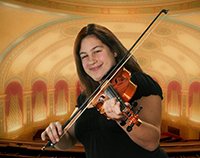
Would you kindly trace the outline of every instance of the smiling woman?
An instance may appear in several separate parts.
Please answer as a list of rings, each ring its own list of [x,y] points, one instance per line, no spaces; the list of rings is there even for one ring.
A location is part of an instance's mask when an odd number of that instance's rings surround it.
[[[11,139],[20,140],[31,140],[30,144],[34,144],[34,133],[47,127],[50,122],[59,120],[64,124],[75,108],[77,98],[84,88],[78,86],[79,80],[76,71],[73,55],[73,47],[75,38],[81,28],[89,23],[94,23],[99,24],[108,28],[117,36],[126,48],[130,48],[132,44],[144,30],[154,16],[163,8],[170,9],[168,14],[136,52],[133,54],[145,73],[149,74],[163,88],[162,113],[162,125],[161,130],[162,134],[169,132],[177,134],[173,129],[179,131],[178,136],[185,140],[199,140],[200,124],[199,110],[200,86],[200,20],[200,0],[186,0],[182,1],[172,0],[83,0],[16,0],[0,0],[0,7],[1,32],[0,53],[0,139],[8,139],[8,143],[2,142],[1,144],[12,146]],[[100,83],[89,76],[82,74],[81,83],[86,88],[81,95],[87,97],[95,88]],[[136,100],[141,89],[147,90],[147,87],[141,87],[135,78],[136,74],[132,72],[132,79],[138,87],[133,99]],[[39,92],[32,86],[40,80],[46,87],[46,91]],[[110,44],[114,39],[107,41],[95,36],[113,52],[114,43]],[[183,148],[181,143],[181,148],[177,147],[178,151],[170,150],[165,147],[163,149],[170,154],[181,151],[188,152]],[[144,123],[140,127],[150,120],[144,118],[143,115],[147,108],[142,105],[144,107],[139,115]],[[92,129],[100,129],[98,123],[94,122]],[[118,63],[118,58],[121,54],[117,51],[116,63]],[[77,64],[79,70],[85,72],[82,64],[79,68]],[[161,143],[161,147],[170,145],[168,143]],[[115,144],[119,145],[119,142],[110,140]],[[56,84],[62,81],[60,88]],[[78,99],[79,105],[84,101]],[[117,46],[115,50],[123,50]],[[133,68],[126,66],[131,72]],[[110,131],[116,136],[116,131]],[[95,141],[94,146],[101,141]],[[72,151],[77,151],[77,145]],[[119,148],[113,147],[113,152]],[[78,138],[84,138],[77,134]],[[41,143],[40,149],[45,143]],[[174,149],[174,143],[170,144]],[[83,62],[80,57],[79,63]],[[171,85],[175,82],[175,87]],[[83,125],[88,125],[84,121]],[[103,125],[109,125],[103,122]],[[108,108],[108,112],[112,110]],[[97,51],[97,54],[102,53]],[[79,55],[80,51],[76,53]]]
[[[60,150],[67,150],[74,146],[78,141],[82,143],[85,149],[86,155],[89,158],[108,158],[112,157],[119,158],[124,157],[131,158],[133,152],[135,157],[162,158],[168,158],[167,154],[161,149],[159,143],[160,137],[161,115],[161,109],[162,91],[159,85],[149,76],[144,73],[134,58],[132,56],[125,66],[125,68],[132,72],[131,77],[131,81],[137,85],[137,89],[135,95],[131,98],[129,102],[125,102],[125,106],[129,107],[136,101],[139,105],[144,107],[144,110],[140,112],[140,117],[142,124],[137,126],[133,126],[132,130],[126,130],[128,126],[127,124],[123,125],[119,122],[124,119],[124,114],[121,110],[122,103],[118,102],[115,98],[104,99],[104,93],[99,99],[103,100],[103,108],[106,116],[99,113],[99,112],[94,106],[89,104],[84,112],[76,121],[67,132],[63,134],[61,122],[54,122],[49,125],[41,135],[42,140],[45,140],[45,135],[50,138],[51,142],[56,143],[55,147]],[[95,24],[87,24],[79,33],[75,41],[74,54],[78,75],[82,84],[85,89],[79,96],[77,100],[77,107],[81,108],[81,106],[85,100],[91,93],[100,84],[104,77],[120,60],[127,51],[125,48],[113,33],[103,26]],[[137,112],[135,108],[132,108],[133,112]],[[58,135],[62,135],[61,139]]]
[[[96,46],[92,46],[95,44],[95,41],[99,43],[97,43],[101,48],[101,50],[105,50],[103,52],[104,55],[106,50],[108,53],[106,56],[110,59],[106,59],[105,64],[109,63],[108,67],[105,72],[100,72],[104,74],[100,75],[105,75],[111,67],[109,66],[112,66],[119,62],[122,58],[127,52],[127,50],[118,39],[111,31],[104,27],[99,25],[92,24],[88,24],[88,26],[82,28],[78,35],[77,36],[75,43],[74,50],[74,54],[77,72],[83,86],[86,87],[90,87],[85,90],[86,94],[89,96],[96,88],[99,83],[99,81],[93,80],[90,75],[88,75],[84,69],[83,62],[80,55],[82,53],[81,49],[90,50],[96,48],[97,50]],[[136,61],[134,56],[133,55],[131,59],[130,57],[130,62],[126,63],[126,65],[125,65],[128,69],[129,70],[133,69],[140,72],[144,72],[142,70]],[[84,46],[83,42],[88,43],[90,47],[90,48]],[[89,43],[86,39],[91,39]],[[101,53],[96,53],[99,54],[94,56],[100,56],[98,55],[103,53]],[[101,60],[101,62],[105,62],[103,61]],[[110,60],[111,58],[111,61],[107,61]]]

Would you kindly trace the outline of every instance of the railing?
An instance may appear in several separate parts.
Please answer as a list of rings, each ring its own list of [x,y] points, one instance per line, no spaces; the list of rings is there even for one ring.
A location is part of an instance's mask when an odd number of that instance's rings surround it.
[[[41,149],[45,144],[45,142],[39,141],[24,141],[16,140],[0,139],[0,157],[5,156],[11,156],[18,157],[29,157],[33,156],[38,157],[57,157],[61,156],[77,158],[85,158],[85,154],[84,147],[79,143],[69,150],[67,151],[60,151],[54,148],[50,149],[51,148],[46,148],[45,151],[41,151]],[[200,141],[187,141],[183,142],[171,142],[165,143],[161,142],[160,144],[161,148],[167,152],[170,157],[182,155],[183,156],[200,156]]]

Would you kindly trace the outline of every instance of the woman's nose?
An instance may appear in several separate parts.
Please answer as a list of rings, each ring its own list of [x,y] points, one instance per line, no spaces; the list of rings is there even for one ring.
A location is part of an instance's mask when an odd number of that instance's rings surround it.
[[[97,61],[97,59],[92,55],[88,57],[90,58],[89,59],[88,63],[91,64],[95,64]]]

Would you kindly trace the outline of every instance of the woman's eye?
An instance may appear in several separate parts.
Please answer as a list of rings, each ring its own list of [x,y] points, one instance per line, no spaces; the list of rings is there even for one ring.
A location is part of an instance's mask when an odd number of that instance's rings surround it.
[[[101,51],[99,50],[98,50],[93,53],[99,53]]]
[[[80,57],[82,58],[80,59],[83,59],[87,57],[89,55],[85,55]]]

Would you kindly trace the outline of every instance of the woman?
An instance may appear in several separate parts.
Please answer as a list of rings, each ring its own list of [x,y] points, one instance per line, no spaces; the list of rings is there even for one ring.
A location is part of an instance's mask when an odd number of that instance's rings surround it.
[[[128,107],[132,102],[137,101],[139,105],[143,105],[143,109],[139,114],[142,124],[139,126],[134,125],[132,131],[128,132],[126,130],[128,123],[122,127],[119,122],[124,119],[124,116],[120,110],[120,103],[116,102],[116,98],[106,100],[103,105],[106,116],[99,113],[99,111],[90,104],[87,109],[65,135],[61,140],[58,136],[62,134],[62,126],[60,122],[51,123],[41,135],[42,140],[45,140],[45,136],[48,136],[53,143],[57,143],[55,147],[61,150],[67,150],[74,146],[78,141],[82,143],[85,149],[86,155],[89,158],[119,158],[123,157],[130,158],[136,157],[137,158],[165,158],[169,156],[159,147],[161,119],[161,107],[162,91],[159,85],[149,76],[144,73],[133,57],[126,63],[125,68],[132,72],[131,81],[137,85],[137,89],[134,95],[130,101],[125,103]],[[96,88],[101,82],[105,75],[110,71],[112,67],[116,65],[127,51],[125,48],[113,33],[106,28],[102,26],[94,24],[89,24],[80,31],[76,39],[74,49],[74,55],[77,68],[77,72],[80,80],[85,89],[79,96],[77,100],[78,105],[76,109],[81,106],[85,100]]]

